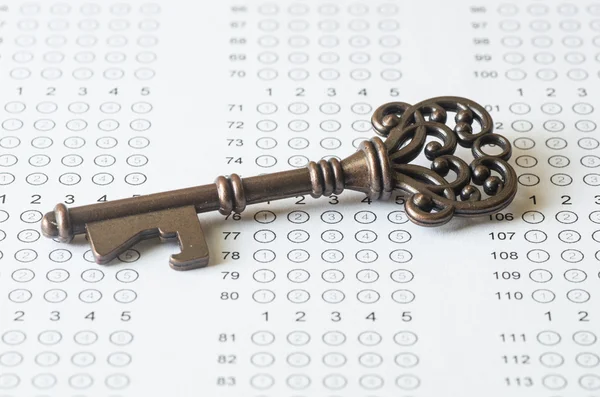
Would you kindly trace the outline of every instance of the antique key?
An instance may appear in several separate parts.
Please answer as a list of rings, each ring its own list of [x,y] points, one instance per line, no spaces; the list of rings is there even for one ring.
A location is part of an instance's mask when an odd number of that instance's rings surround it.
[[[495,213],[507,207],[516,195],[517,185],[515,171],[507,162],[511,155],[511,144],[505,137],[493,133],[493,122],[488,112],[480,105],[468,99],[457,97],[437,97],[412,105],[401,102],[388,103],[378,108],[372,116],[372,125],[379,135],[386,137],[385,141],[377,137],[362,142],[355,153],[341,161],[335,158],[310,163],[304,168],[245,178],[236,175],[219,176],[213,184],[83,206],[69,209],[61,203],[43,217],[41,228],[44,235],[67,243],[77,234],[87,234],[96,263],[105,264],[141,240],[157,236],[163,239],[177,238],[182,251],[170,257],[171,268],[185,270],[207,266],[209,258],[209,252],[197,214],[217,210],[222,214],[241,213],[247,205],[309,194],[315,198],[341,193],[346,189],[363,192],[371,199],[388,199],[395,188],[406,193],[405,211],[410,220],[421,226],[438,226],[446,223],[454,216],[471,217]],[[458,145],[471,149],[474,158],[470,164],[453,155]],[[420,155],[422,150],[431,164],[430,169],[409,163]],[[499,147],[500,154],[488,155],[481,149],[485,146]],[[447,112],[455,113],[453,129],[447,125]],[[452,182],[445,179],[450,170],[456,175]],[[486,198],[475,185],[482,185]],[[479,127],[477,132],[473,127],[474,120]],[[426,142],[430,136],[438,139]]]

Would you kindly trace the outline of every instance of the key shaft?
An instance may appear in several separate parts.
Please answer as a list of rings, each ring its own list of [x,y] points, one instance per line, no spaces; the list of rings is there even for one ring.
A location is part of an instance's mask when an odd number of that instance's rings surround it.
[[[232,211],[225,211],[230,207],[237,212],[242,212],[244,208],[239,200],[235,200],[233,193],[233,186],[239,189],[238,185],[241,179],[236,173],[229,177],[218,177],[215,183],[153,194],[70,208],[66,214],[48,213],[43,220],[43,231],[46,236],[58,238],[62,240],[69,240],[75,235],[85,233],[85,224],[94,222],[180,207],[193,206],[196,213],[200,213],[218,210],[227,214]],[[291,170],[266,175],[246,178],[241,182],[246,204],[251,204],[309,193],[306,185],[308,174],[306,170]],[[272,184],[280,181],[287,181],[284,186],[279,185],[275,188]],[[60,218],[66,216],[70,217],[67,222],[56,222]],[[285,191],[279,190],[283,187]]]

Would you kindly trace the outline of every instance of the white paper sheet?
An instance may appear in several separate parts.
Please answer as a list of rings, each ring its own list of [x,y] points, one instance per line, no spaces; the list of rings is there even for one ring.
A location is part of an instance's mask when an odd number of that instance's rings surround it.
[[[490,396],[594,396],[600,393],[598,299],[600,252],[600,156],[598,132],[600,49],[600,3],[579,2],[362,2],[191,2],[176,0],[157,3],[15,2],[0,2],[0,396]],[[365,203],[361,194],[346,192],[337,198],[296,198],[249,207],[237,221],[214,213],[200,216],[212,254],[209,268],[175,273],[167,263],[177,244],[145,241],[107,266],[95,265],[83,237],[66,246],[39,236],[39,217],[60,201],[72,206],[207,183],[235,171],[243,176],[289,169],[326,156],[347,157],[359,141],[373,136],[369,120],[374,109],[388,101],[416,102],[439,94],[465,96],[485,105],[495,120],[497,130],[513,143],[512,163],[520,177],[519,191],[514,203],[500,214],[480,219],[455,219],[443,227],[428,230],[409,223],[396,201]]]

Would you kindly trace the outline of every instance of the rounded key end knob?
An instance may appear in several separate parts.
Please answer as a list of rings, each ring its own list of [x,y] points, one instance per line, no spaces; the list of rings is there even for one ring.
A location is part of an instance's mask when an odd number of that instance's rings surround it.
[[[68,209],[65,204],[60,203],[55,206],[54,211],[45,214],[41,222],[41,229],[44,236],[47,237],[57,239],[61,242],[70,242],[73,238],[73,232]]]

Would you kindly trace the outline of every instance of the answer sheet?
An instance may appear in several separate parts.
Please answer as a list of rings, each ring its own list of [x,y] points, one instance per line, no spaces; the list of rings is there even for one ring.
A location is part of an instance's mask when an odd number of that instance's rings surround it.
[[[598,129],[600,98],[600,3],[592,1],[499,2],[441,1],[166,1],[160,2],[0,1],[0,396],[185,396],[588,397],[600,395],[600,155]],[[375,135],[369,119],[376,108],[389,101],[415,102],[442,95],[464,96],[484,105],[494,119],[495,130],[513,143],[512,163],[519,177],[518,196],[508,208],[490,217],[454,219],[440,228],[424,228],[411,223],[404,212],[405,196],[398,192],[388,202],[370,201],[354,191],[318,199],[307,196],[250,206],[240,215],[225,217],[216,212],[199,215],[211,254],[209,267],[182,273],[170,269],[167,258],[180,249],[175,242],[144,241],[106,265],[95,265],[88,242],[81,235],[68,245],[41,236],[40,217],[60,202],[70,207],[209,183],[219,175],[239,174],[243,177],[306,166],[309,160],[349,157],[361,141]]]

